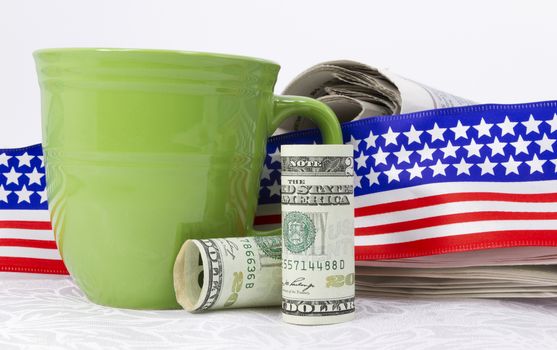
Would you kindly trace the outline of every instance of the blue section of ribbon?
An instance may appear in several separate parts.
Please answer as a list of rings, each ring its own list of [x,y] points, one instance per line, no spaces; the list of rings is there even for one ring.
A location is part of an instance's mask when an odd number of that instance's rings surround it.
[[[42,148],[40,144],[36,144],[28,147],[13,149],[0,149],[0,210],[10,209],[19,210],[27,210],[31,209],[42,210],[48,209],[45,189],[46,185],[44,161]]]
[[[355,196],[433,183],[450,182],[507,182],[557,180],[557,101],[542,102],[510,105],[491,104],[432,110],[402,115],[374,117],[342,124],[344,143],[354,144],[355,172]],[[280,159],[277,151],[282,144],[301,144],[322,143],[318,130],[313,129],[271,137],[267,145],[267,156],[261,182],[260,203],[277,203],[280,199],[276,189],[280,184]]]

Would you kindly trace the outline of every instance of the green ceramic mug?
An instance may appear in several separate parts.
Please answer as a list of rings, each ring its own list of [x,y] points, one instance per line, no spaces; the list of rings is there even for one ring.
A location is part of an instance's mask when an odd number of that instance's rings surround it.
[[[230,236],[251,234],[267,138],[286,117],[300,115],[312,119],[319,127],[326,143],[342,143],[340,125],[333,112],[321,102],[303,97],[272,95],[280,66],[271,62],[252,58],[215,54],[157,50],[99,49],[45,49],[34,53],[42,95],[42,119],[48,195],[52,221],[59,249],[67,267],[76,282],[90,300],[100,304],[119,307],[157,309],[178,308],[173,289],[172,276],[173,264],[180,247],[186,239]]]

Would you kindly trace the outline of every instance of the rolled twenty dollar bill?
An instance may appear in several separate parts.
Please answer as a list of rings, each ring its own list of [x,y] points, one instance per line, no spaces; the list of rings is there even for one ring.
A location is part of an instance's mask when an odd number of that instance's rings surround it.
[[[177,300],[184,309],[194,312],[215,309],[249,307],[280,305],[281,295],[281,236],[261,236],[192,240],[187,240],[182,247],[177,257],[174,267],[174,284]]]
[[[328,324],[346,321],[354,318],[355,274],[354,256],[353,153],[352,145],[282,145],[281,150],[282,176],[281,181],[282,231],[282,312],[284,321],[296,324]]]

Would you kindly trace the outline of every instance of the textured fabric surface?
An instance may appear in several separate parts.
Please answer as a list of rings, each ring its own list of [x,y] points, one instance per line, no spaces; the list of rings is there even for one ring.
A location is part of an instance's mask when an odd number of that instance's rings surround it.
[[[279,308],[235,310],[220,311],[202,314],[190,314],[182,310],[162,311],[142,311],[107,308],[89,302],[69,277],[10,273],[0,273],[0,349],[195,349],[278,349],[286,346],[292,349],[350,349],[354,348],[399,349],[557,349],[557,299],[529,300],[420,300],[385,298],[357,298],[356,320],[344,324],[311,327],[289,325],[281,322]]]

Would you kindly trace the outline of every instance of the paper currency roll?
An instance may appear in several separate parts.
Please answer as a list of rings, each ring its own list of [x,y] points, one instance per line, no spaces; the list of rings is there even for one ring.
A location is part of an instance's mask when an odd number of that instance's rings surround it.
[[[282,172],[281,183],[282,223],[283,242],[282,249],[282,306],[283,320],[289,323],[310,325],[335,323],[351,320],[354,316],[355,275],[354,256],[353,152],[352,145],[283,145],[281,151]]]
[[[281,236],[269,236],[267,237],[251,237],[193,240],[186,241],[179,252],[174,267],[174,284],[177,300],[186,310],[195,312],[211,309],[234,308],[280,305],[281,293],[281,267],[280,263],[281,251]]]

